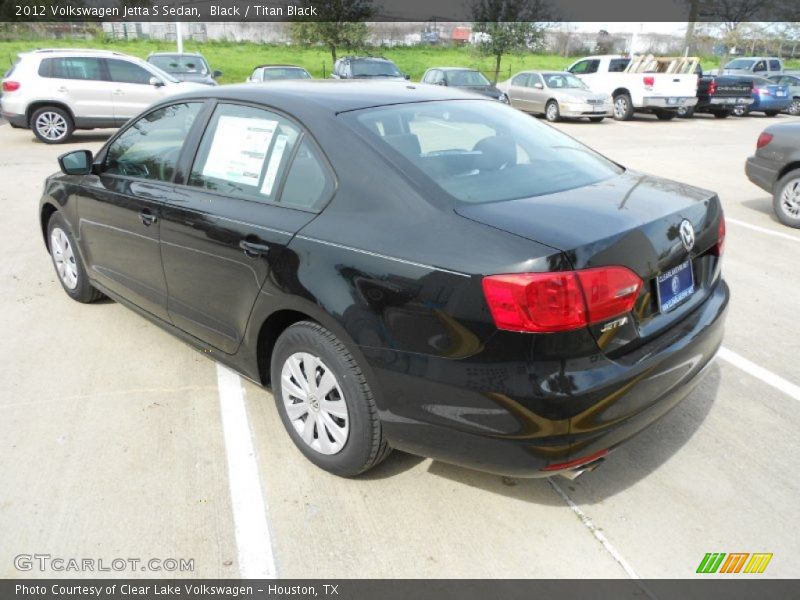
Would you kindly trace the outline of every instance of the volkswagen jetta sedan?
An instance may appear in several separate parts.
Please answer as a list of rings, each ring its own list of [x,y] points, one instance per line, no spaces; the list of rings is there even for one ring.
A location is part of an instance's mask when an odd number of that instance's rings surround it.
[[[385,82],[277,81],[269,89],[248,85],[208,88],[164,101],[131,121],[95,155],[79,150],[60,157],[62,172],[47,179],[40,212],[42,232],[63,288],[75,300],[88,303],[106,294],[272,392],[286,430],[301,452],[317,465],[339,475],[354,476],[381,462],[391,448],[509,476],[573,475],[596,466],[610,451],[672,409],[695,386],[721,343],[728,291],[720,273],[725,227],[720,201],[714,193],[626,169],[559,132],[501,103],[449,88]]]

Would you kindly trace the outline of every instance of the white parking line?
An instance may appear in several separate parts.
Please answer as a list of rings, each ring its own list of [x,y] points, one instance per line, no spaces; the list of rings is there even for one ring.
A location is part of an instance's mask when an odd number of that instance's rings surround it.
[[[800,401],[800,386],[797,385],[758,365],[738,354],[722,346],[719,351],[717,356],[765,383],[786,394],[795,400]]]
[[[790,234],[776,231],[771,229],[751,224],[743,221],[726,217],[726,223],[730,223],[759,232],[796,242],[800,242],[800,236],[794,236]]]
[[[272,579],[276,577],[276,567],[267,517],[268,508],[263,495],[244,398],[244,392],[241,379],[237,374],[217,363],[217,377],[232,507],[233,511],[239,570],[242,578]]]
[[[551,487],[565,502],[569,507],[579,518],[584,525],[600,543],[625,572],[633,579],[641,579],[638,575],[627,561],[612,545],[601,531],[594,523],[589,516],[585,514],[579,506],[554,482],[552,478],[548,478],[548,483]]]

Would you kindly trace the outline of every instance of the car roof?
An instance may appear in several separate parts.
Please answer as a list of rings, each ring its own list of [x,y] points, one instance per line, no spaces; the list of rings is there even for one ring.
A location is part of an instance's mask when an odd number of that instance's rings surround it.
[[[447,87],[401,82],[350,80],[278,80],[264,86],[255,86],[247,84],[228,85],[188,92],[170,97],[170,101],[177,99],[208,98],[265,104],[290,113],[299,113],[307,110],[326,111],[334,114],[366,108],[399,104],[447,100],[484,100],[472,94]]]
[[[202,54],[198,53],[188,52],[179,53],[181,52],[153,52],[148,55],[148,57],[159,56],[183,56],[202,57]]]
[[[288,64],[264,64],[254,67],[254,69],[267,68],[292,68],[306,70],[304,67],[298,65]]]
[[[462,71],[481,72],[476,69],[465,67],[431,67],[426,70],[431,70],[454,71]]]

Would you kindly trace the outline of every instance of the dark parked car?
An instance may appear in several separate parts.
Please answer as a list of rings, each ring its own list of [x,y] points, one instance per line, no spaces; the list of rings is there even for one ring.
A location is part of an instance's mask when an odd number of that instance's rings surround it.
[[[753,102],[749,105],[737,105],[734,109],[733,114],[737,116],[744,116],[751,112],[762,112],[768,117],[773,117],[783,111],[787,110],[792,103],[792,96],[790,92],[789,86],[778,84],[768,79],[760,77],[742,77],[742,79],[752,83],[752,94]]]
[[[338,59],[335,63],[330,77],[334,79],[371,79],[394,80],[405,80],[410,79],[408,75],[403,73],[391,60],[381,57],[368,57],[348,56]]]
[[[194,53],[152,53],[148,56],[147,61],[181,81],[185,81],[210,85],[217,85],[217,80],[224,74],[218,70],[212,71],[204,57],[200,54]]]
[[[260,82],[293,79],[312,79],[310,73],[305,69],[296,65],[280,64],[267,64],[260,65],[254,69],[247,81],[250,82]]]
[[[457,67],[437,67],[426,70],[420,82],[437,85],[460,88],[489,97],[509,104],[508,96],[491,83],[480,71]]]
[[[182,95],[156,105],[124,127],[93,157],[89,151],[74,151],[59,158],[63,172],[47,179],[40,210],[42,232],[65,292],[76,301],[90,302],[105,293],[263,386],[271,386],[280,417],[295,444],[314,464],[340,475],[356,475],[375,465],[393,448],[483,470],[517,476],[573,475],[595,467],[610,451],[669,411],[693,389],[721,342],[729,291],[720,273],[725,227],[721,204],[715,193],[625,169],[558,131],[500,103],[454,89],[386,82],[286,81],[263,86],[226,86]]]
[[[678,109],[678,115],[687,118],[696,113],[709,113],[718,118],[727,118],[733,113],[736,106],[747,107],[754,102],[752,90],[753,86],[753,80],[743,77],[726,75],[713,77],[704,75],[699,71],[697,94],[698,101],[694,107],[682,108]]]
[[[773,125],[764,130],[757,139],[755,154],[746,160],[745,173],[752,183],[773,195],[773,209],[778,219],[786,225],[800,229],[800,123],[794,122]]]

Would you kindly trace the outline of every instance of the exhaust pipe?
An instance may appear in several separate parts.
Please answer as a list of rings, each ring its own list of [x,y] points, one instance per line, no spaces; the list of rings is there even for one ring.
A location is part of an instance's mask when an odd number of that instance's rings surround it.
[[[575,469],[562,471],[557,474],[571,481],[573,481],[579,477],[586,472],[590,472],[594,470],[602,463],[604,459],[600,457],[600,459],[579,467]]]

